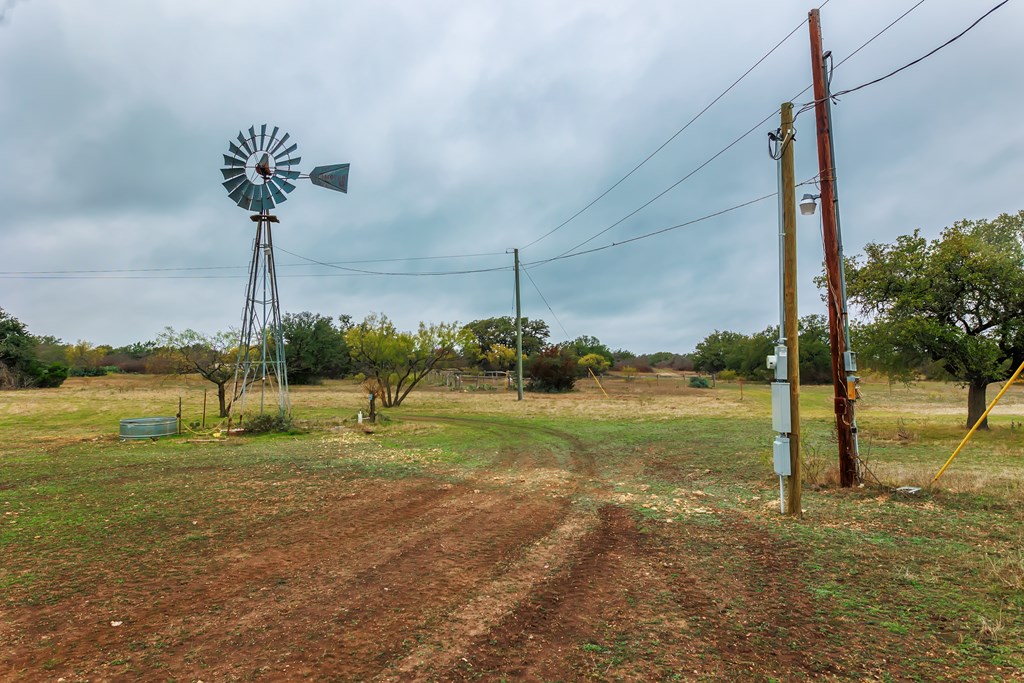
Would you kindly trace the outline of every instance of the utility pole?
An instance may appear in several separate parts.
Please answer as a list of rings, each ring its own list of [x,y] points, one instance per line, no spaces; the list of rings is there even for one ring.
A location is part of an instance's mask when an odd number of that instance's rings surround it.
[[[784,335],[786,340],[791,424],[789,435],[790,445],[790,473],[787,484],[787,514],[798,516],[802,515],[802,475],[801,471],[799,391],[800,387],[799,360],[799,326],[797,296],[797,271],[796,212],[794,155],[793,103],[784,103],[781,108],[782,155],[781,166],[782,213],[784,233],[783,289],[784,295]]]
[[[523,401],[523,370],[522,347],[522,325],[521,310],[519,264],[519,249],[515,248],[514,254],[516,317],[516,351],[517,373],[517,401]]]
[[[780,508],[783,513],[798,516],[802,515],[801,494],[799,384],[799,330],[796,277],[796,208],[795,193],[793,103],[785,102],[780,107],[781,117],[779,130],[768,135],[775,146],[770,156],[777,161],[779,212],[779,335],[774,355],[768,357],[768,367],[775,370],[775,379],[772,383],[772,425],[776,433],[773,443],[774,470],[779,477],[780,495]]]
[[[843,267],[838,233],[835,188],[834,155],[832,149],[831,123],[825,59],[822,50],[820,19],[819,11],[815,9],[809,12],[809,26],[820,182],[820,191],[826,272],[828,317],[834,390],[834,410],[836,422],[839,458],[840,486],[851,487],[860,482],[856,455],[854,405],[856,390],[852,374],[857,369],[852,353],[847,353],[845,289],[842,273]]]

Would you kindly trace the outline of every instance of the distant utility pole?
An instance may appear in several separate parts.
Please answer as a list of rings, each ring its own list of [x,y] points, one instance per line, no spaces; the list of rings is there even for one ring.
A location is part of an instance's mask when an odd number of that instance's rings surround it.
[[[517,401],[523,401],[523,370],[522,347],[522,325],[521,310],[519,266],[519,249],[515,248],[514,254],[516,317],[516,351],[517,373]]]
[[[856,429],[854,411],[856,388],[854,373],[856,369],[855,356],[848,349],[848,329],[841,245],[838,226],[834,155],[832,148],[831,121],[825,57],[822,52],[821,32],[819,11],[815,9],[809,12],[809,26],[820,182],[820,191],[826,272],[828,315],[834,390],[834,410],[836,421],[839,457],[840,485],[848,488],[859,483],[860,476],[856,454]]]

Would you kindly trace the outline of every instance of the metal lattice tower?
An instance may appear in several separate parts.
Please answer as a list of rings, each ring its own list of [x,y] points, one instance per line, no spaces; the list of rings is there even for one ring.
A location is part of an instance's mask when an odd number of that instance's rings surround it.
[[[283,333],[274,257],[271,225],[279,219],[264,210],[250,218],[257,224],[246,290],[246,302],[243,310],[238,359],[236,367],[233,396],[238,396],[240,416],[244,410],[247,393],[259,391],[259,414],[264,413],[268,399],[273,402],[275,393],[279,416],[291,414]]]
[[[317,167],[307,175],[293,169],[302,159],[292,154],[298,149],[296,144],[287,145],[289,133],[278,137],[278,126],[269,133],[264,123],[257,134],[254,125],[248,129],[248,137],[242,131],[228,146],[230,154],[223,154],[223,184],[230,198],[241,208],[255,213],[249,217],[257,225],[253,242],[234,380],[231,412],[242,422],[247,398],[254,400],[258,392],[260,414],[264,413],[272,402],[276,403],[278,414],[284,416],[291,412],[281,313],[277,282],[271,225],[280,221],[269,211],[285,200],[296,187],[289,181],[305,177],[316,185],[347,193],[349,163]]]

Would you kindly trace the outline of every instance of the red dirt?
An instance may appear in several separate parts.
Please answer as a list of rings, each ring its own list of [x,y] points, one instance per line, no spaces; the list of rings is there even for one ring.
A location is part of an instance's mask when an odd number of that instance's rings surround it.
[[[45,606],[5,605],[0,616],[0,680],[338,680],[732,680],[873,679],[886,672],[898,680],[911,674],[876,659],[901,643],[897,636],[865,642],[860,624],[820,621],[802,577],[798,551],[736,513],[723,510],[688,524],[643,521],[629,509],[608,503],[574,503],[570,494],[586,488],[592,500],[602,500],[593,458],[566,434],[570,455],[505,452],[495,467],[474,481],[452,484],[426,478],[330,480],[305,509],[275,523],[229,534],[191,557],[156,552],[140,557],[137,566],[97,567],[82,580],[80,593]],[[566,478],[542,487],[530,487],[531,468],[562,469]],[[522,475],[525,485],[501,478],[506,470]],[[842,642],[864,645],[855,658]]]

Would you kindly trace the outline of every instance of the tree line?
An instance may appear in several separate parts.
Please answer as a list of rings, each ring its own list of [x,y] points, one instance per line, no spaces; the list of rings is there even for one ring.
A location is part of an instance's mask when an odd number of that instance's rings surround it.
[[[933,240],[924,239],[917,230],[888,244],[868,243],[863,254],[845,261],[849,299],[861,315],[851,321],[852,346],[859,354],[859,367],[905,383],[922,378],[953,380],[968,387],[968,424],[973,424],[985,410],[987,385],[1006,379],[1024,360],[1024,211],[987,220],[959,220]],[[420,324],[416,331],[400,331],[384,314],[371,314],[357,324],[347,314],[334,317],[303,311],[283,317],[285,353],[290,383],[302,384],[363,373],[375,380],[385,406],[398,406],[431,370],[455,367],[491,371],[512,371],[516,361],[515,321],[510,315],[459,323]],[[0,388],[54,387],[70,375],[104,374],[108,372],[197,373],[217,385],[222,415],[232,400],[225,392],[238,354],[237,335],[225,331],[211,335],[168,328],[155,340],[120,347],[96,346],[82,340],[70,345],[54,338],[32,336],[21,322],[0,308]],[[660,367],[707,372],[718,377],[770,381],[772,375],[764,363],[779,338],[777,326],[750,334],[716,330],[699,342],[692,354],[659,353],[642,356],[610,348],[595,337],[585,335],[556,346],[549,342],[550,330],[543,320],[522,318],[523,349],[529,388],[544,391],[570,390],[576,379],[590,372],[645,370]],[[800,370],[802,383],[831,382],[828,324],[823,315],[810,315],[800,319]],[[820,277],[817,281],[820,288],[839,286]]]

